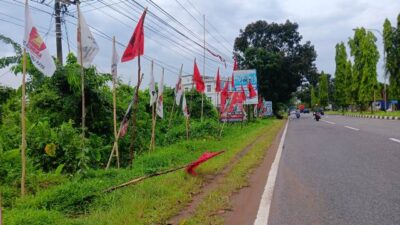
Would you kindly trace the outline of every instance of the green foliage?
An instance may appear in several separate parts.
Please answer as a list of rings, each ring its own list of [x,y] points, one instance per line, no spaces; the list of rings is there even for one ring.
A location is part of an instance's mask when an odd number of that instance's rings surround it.
[[[377,86],[377,73],[376,68],[379,57],[379,53],[377,49],[376,42],[376,38],[371,31],[367,31],[363,28],[355,29],[355,33],[353,38],[349,40],[349,45],[351,50],[351,54],[354,58],[353,73],[353,83],[352,81],[353,90],[356,94],[356,102],[360,105],[362,109],[370,102],[374,99],[375,90]]]
[[[350,103],[350,89],[348,88],[351,84],[351,67],[349,67],[347,59],[347,56],[345,44],[342,42],[336,45],[336,53],[335,60],[336,64],[335,77],[335,103],[339,106],[343,108],[349,105]],[[350,68],[350,74],[348,70],[348,69]]]
[[[0,41],[1,41],[12,46],[16,55],[14,56],[9,56],[0,58],[0,69],[7,67],[11,65],[19,63],[21,59],[22,54],[22,50],[20,45],[16,42],[9,38],[1,34],[0,35]]]
[[[400,99],[400,47],[399,49],[400,43],[400,13],[397,19],[397,27],[393,27],[388,19],[386,19],[383,26],[384,48],[386,54],[385,57],[385,75],[388,76],[389,74],[389,80],[390,84],[389,91],[389,97],[393,99]]]
[[[320,77],[319,84],[319,102],[322,107],[326,107],[328,104],[328,76],[322,72]]]
[[[311,92],[310,90],[311,100],[310,104],[312,108],[316,107],[319,103],[319,100],[315,92],[315,88],[312,86],[311,87]]]
[[[307,80],[310,82],[315,82],[317,77],[314,62],[316,58],[316,53],[313,46],[308,42],[301,44],[302,37],[298,31],[298,24],[287,21],[283,24],[271,23],[264,21],[257,21],[246,26],[245,30],[240,30],[240,34],[235,41],[234,49],[238,58],[241,69],[256,69],[259,89],[261,95],[274,102],[273,110],[277,113],[278,103],[288,103],[291,98],[293,92],[301,85],[303,80]]]

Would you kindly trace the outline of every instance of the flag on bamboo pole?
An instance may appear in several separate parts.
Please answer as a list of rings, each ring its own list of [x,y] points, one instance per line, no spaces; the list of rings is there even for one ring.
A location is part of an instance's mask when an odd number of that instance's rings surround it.
[[[128,45],[125,50],[121,59],[121,62],[125,62],[133,59],[136,57],[144,54],[144,20],[147,12],[147,8],[146,8],[143,13],[140,19],[128,44]]]
[[[52,76],[56,70],[56,66],[52,58],[49,53],[48,48],[39,34],[37,28],[34,26],[28,4],[26,1],[25,6],[25,33],[23,43],[30,55],[31,60],[34,66],[42,73],[47,76]]]
[[[119,137],[124,137],[126,135],[128,127],[129,127],[129,120],[128,118],[124,118],[122,122],[122,125],[120,129],[121,129]]]
[[[228,77],[228,81],[225,82],[225,85],[221,92],[221,99],[224,95],[225,97],[225,99],[228,94],[229,83],[229,79]]]
[[[194,176],[196,175],[195,169],[203,163],[212,158],[218,155],[223,153],[225,151],[221,151],[217,152],[206,152],[201,155],[197,160],[193,162],[186,167],[186,171],[190,174]]]
[[[149,90],[150,98],[150,106],[152,106],[157,100],[157,93],[155,87],[155,83],[153,71],[153,61],[152,64],[152,68],[150,74]]]
[[[250,81],[248,83],[249,97],[250,99],[256,97],[257,95],[257,94],[252,85]]]
[[[91,64],[99,49],[98,45],[91,32],[81,12],[80,12],[78,28],[79,29],[81,30],[76,33],[78,34],[77,41],[77,49],[78,63],[80,63],[80,58],[81,52],[82,50],[82,61],[83,67],[88,68]]]
[[[201,93],[204,93],[205,87],[204,81],[203,80],[200,74],[199,70],[197,66],[196,60],[195,59],[194,64],[193,81],[196,87],[196,90]]]
[[[237,60],[237,56],[234,56],[234,65],[233,70],[236,71],[234,70],[239,70],[239,68]]]
[[[176,105],[180,106],[179,105],[182,97],[183,91],[182,78],[180,73],[175,88],[175,99]]]
[[[220,91],[221,93],[221,84],[220,77],[219,66],[218,68],[216,78],[216,83],[215,92],[219,93]]]
[[[163,71],[160,82],[158,84],[158,94],[156,107],[156,111],[157,115],[161,118],[163,118],[163,98],[164,80],[164,71]]]
[[[231,90],[235,91],[234,79],[234,75],[232,72],[231,81],[231,87],[232,89]]]
[[[117,65],[119,60],[119,56],[116,50],[115,44],[114,44],[112,52],[112,56],[111,71],[113,77],[116,78],[117,78]]]
[[[183,92],[182,108],[183,115],[187,118],[189,117],[189,114],[187,105],[186,100],[185,93]]]
[[[243,85],[241,85],[241,91],[243,102],[246,100],[246,95],[245,91],[243,87]]]

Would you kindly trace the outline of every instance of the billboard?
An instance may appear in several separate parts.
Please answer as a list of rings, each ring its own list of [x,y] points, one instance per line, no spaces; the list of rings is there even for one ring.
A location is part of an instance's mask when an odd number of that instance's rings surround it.
[[[234,86],[236,91],[241,91],[241,87],[242,85],[246,93],[246,96],[249,97],[248,83],[251,82],[252,85],[257,95],[251,99],[247,98],[244,104],[258,104],[258,95],[257,76],[256,71],[257,70],[254,69],[250,70],[239,70],[233,71],[234,79]]]
[[[246,119],[245,114],[243,107],[243,99],[240,92],[228,92],[228,96],[222,95],[221,94],[221,98],[220,117],[221,121],[236,122]]]
[[[263,101],[263,116],[272,116],[273,114],[272,101]]]

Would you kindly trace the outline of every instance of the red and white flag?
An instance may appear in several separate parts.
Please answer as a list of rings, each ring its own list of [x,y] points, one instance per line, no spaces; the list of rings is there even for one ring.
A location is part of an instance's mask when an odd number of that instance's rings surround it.
[[[163,118],[163,98],[164,80],[164,73],[163,71],[160,82],[158,84],[158,94],[156,107],[156,111],[157,115],[161,118]]]
[[[134,59],[136,57],[144,54],[144,20],[147,12],[147,8],[146,8],[143,13],[139,21],[129,42],[127,47],[124,52],[123,57],[122,55],[121,61],[124,62]]]
[[[205,87],[204,81],[203,80],[200,74],[200,72],[197,66],[196,60],[195,59],[194,64],[193,81],[196,87],[196,90],[200,93],[204,93]]]
[[[257,96],[256,90],[255,92],[253,85],[252,87],[251,81],[248,81],[249,98],[251,98],[249,99],[253,98]]]
[[[238,61],[237,60],[237,56],[234,56],[234,65],[233,70],[236,71],[234,70],[239,70]]]
[[[78,49],[77,50],[78,62],[81,63],[80,60],[81,50],[82,52],[82,63],[83,67],[88,68],[91,64],[94,58],[97,54],[99,50],[99,49],[98,45],[91,32],[84,18],[83,14],[80,12],[80,17],[78,27],[81,30],[77,32],[78,36],[77,41],[77,45]]]
[[[241,85],[241,91],[243,102],[247,101],[246,100],[246,95],[245,91],[243,87],[243,85]]]
[[[175,99],[176,105],[179,105],[182,97],[183,91],[182,79],[181,74],[180,74],[177,81],[175,88]]]
[[[43,40],[39,34],[37,28],[33,24],[33,23],[28,4],[26,1],[25,8],[25,33],[23,43],[30,55],[31,60],[35,67],[46,76],[52,76],[56,70],[56,66],[53,59],[50,55],[47,47]]]
[[[234,75],[232,72],[231,83],[231,87],[232,89],[231,90],[235,91],[234,77]]]
[[[189,116],[188,108],[187,106],[185,94],[183,91],[182,109],[182,111],[185,117],[188,118]]]

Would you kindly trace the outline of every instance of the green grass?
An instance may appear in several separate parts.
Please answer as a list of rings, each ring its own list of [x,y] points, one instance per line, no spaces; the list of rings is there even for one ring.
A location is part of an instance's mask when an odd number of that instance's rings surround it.
[[[184,224],[187,225],[193,224],[194,225],[201,224],[216,225],[223,224],[223,218],[220,212],[231,208],[230,197],[234,192],[248,185],[248,178],[251,170],[261,163],[267,151],[266,150],[270,145],[278,133],[284,122],[283,120],[278,123],[275,123],[271,128],[252,148],[233,168],[225,177],[222,183],[205,197],[203,201],[196,210],[194,215],[186,220]]]
[[[352,115],[369,115],[386,116],[396,116],[400,117],[400,111],[387,112],[381,111],[374,111],[372,114],[371,111],[359,112],[357,112],[345,111],[345,114]],[[340,115],[343,113],[340,111],[326,111],[325,113],[329,115],[330,114]]]
[[[185,141],[166,147],[159,147],[153,152],[142,155],[135,160],[133,169],[125,169],[104,171],[104,170],[91,171],[87,174],[79,178],[73,178],[59,185],[50,187],[30,196],[17,199],[10,208],[5,209],[5,224],[55,224],[50,221],[57,221],[56,224],[145,224],[161,224],[181,210],[191,199],[193,194],[199,192],[205,174],[215,174],[222,170],[246,145],[252,142],[263,133],[268,132],[282,122],[274,119],[266,119],[251,123],[241,129],[240,125],[226,126],[226,134],[220,141],[210,138],[195,140]],[[101,191],[109,187],[146,174],[186,164],[194,160],[205,151],[217,151],[226,149],[225,153],[211,160],[198,169],[198,177],[192,177],[181,171],[149,179],[137,185],[124,188],[108,194],[101,194]]]

